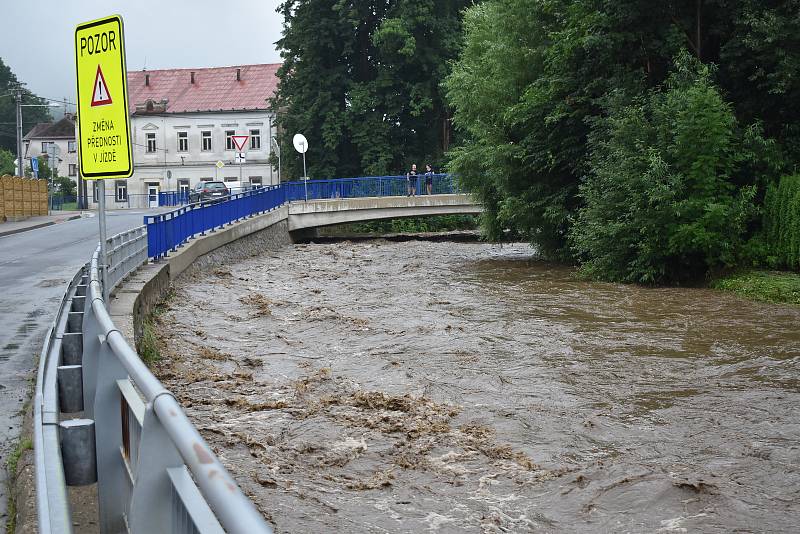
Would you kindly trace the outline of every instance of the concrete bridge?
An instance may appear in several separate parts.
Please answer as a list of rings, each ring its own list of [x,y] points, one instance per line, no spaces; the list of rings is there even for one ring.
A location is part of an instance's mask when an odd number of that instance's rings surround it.
[[[480,214],[483,209],[481,205],[474,202],[470,196],[465,194],[441,194],[407,197],[400,196],[388,197],[346,198],[302,201],[296,201],[289,204],[288,215],[288,227],[291,232],[333,225],[386,219],[461,214]]]

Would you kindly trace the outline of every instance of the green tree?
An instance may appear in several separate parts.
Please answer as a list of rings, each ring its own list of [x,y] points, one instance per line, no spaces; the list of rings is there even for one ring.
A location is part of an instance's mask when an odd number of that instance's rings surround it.
[[[5,174],[13,175],[15,171],[14,160],[16,159],[15,155],[11,152],[7,150],[0,148],[0,176],[7,175]]]
[[[16,159],[16,105],[13,90],[18,81],[12,70],[0,59],[0,148],[8,150],[15,154],[14,159]],[[27,134],[36,124],[52,120],[48,107],[23,107],[23,135]],[[27,89],[23,89],[23,104],[47,104],[44,100],[36,96]]]
[[[647,96],[630,104],[612,108],[607,119],[597,126],[590,139],[590,173],[579,191],[585,204],[579,211],[571,230],[572,241],[586,273],[603,278],[624,282],[669,283],[698,279],[712,270],[737,264],[748,220],[755,214],[752,203],[755,187],[737,188],[731,180],[743,162],[744,147],[761,134],[755,129],[741,131],[731,108],[711,80],[710,69],[684,54],[678,60],[675,73],[668,81],[664,90],[651,90]]]
[[[800,86],[799,70],[800,0],[673,0],[658,2],[640,0],[491,0],[467,10],[464,47],[446,83],[447,97],[454,110],[454,123],[466,140],[451,153],[451,167],[480,198],[487,209],[483,223],[490,236],[509,228],[534,242],[542,252],[564,258],[571,257],[567,241],[572,218],[582,201],[577,195],[581,177],[589,171],[589,137],[593,127],[605,119],[612,101],[631,103],[664,83],[674,58],[684,49],[705,63],[719,65],[716,79],[741,124],[760,123],[767,138],[752,138],[754,144],[743,148],[755,154],[730,177],[738,186],[757,184],[757,199],[761,199],[767,184],[792,167],[800,155],[797,97]]]
[[[278,42],[284,62],[278,74],[281,81],[273,106],[278,112],[284,147],[291,147],[291,137],[300,131],[309,139],[309,174],[316,178],[404,172],[410,162],[438,164],[450,141],[449,113],[443,101],[440,83],[449,71],[448,63],[457,54],[461,30],[460,13],[467,0],[427,0],[375,2],[344,2],[340,0],[288,0],[278,8],[284,17],[284,37]],[[302,173],[301,159],[287,150],[284,159],[289,175],[298,176]]]

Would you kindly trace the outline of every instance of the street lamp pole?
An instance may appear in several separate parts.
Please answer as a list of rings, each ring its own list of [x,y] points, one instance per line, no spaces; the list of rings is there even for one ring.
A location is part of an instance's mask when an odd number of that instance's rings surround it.
[[[280,147],[274,136],[272,137],[271,142],[278,157],[278,183],[281,184],[281,154]]]
[[[22,87],[23,83],[18,82],[15,89],[16,113],[16,119],[17,133],[16,137],[17,145],[17,171],[16,175],[21,177],[24,171],[22,155]]]

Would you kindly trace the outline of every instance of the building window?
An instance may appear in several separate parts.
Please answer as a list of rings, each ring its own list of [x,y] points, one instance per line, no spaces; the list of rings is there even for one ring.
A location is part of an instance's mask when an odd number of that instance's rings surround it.
[[[76,151],[76,141],[68,141],[68,152],[71,153],[75,153]]]
[[[93,188],[92,186],[93,193],[92,191],[93,202],[96,203],[99,201],[98,188],[97,184],[97,180],[93,180],[92,183]]]
[[[236,182],[238,181],[238,177],[234,177],[225,177],[224,180],[226,182]]]
[[[156,152],[156,133],[146,133],[146,150],[148,153],[152,153]]]
[[[127,202],[127,182],[123,180],[116,180],[115,183],[115,200],[118,202]]]
[[[178,145],[177,150],[180,152],[188,152],[188,132],[182,131],[177,134],[178,141]]]
[[[201,182],[207,182],[214,181],[214,178],[210,177],[203,177],[205,178],[201,178]]]
[[[77,164],[69,164],[68,172],[70,177],[77,176]]]
[[[189,179],[179,179],[178,182],[178,190],[181,195],[185,195],[188,194],[190,187],[190,183]]]
[[[202,139],[201,147],[202,151],[212,151],[212,131],[201,131],[201,141]]]
[[[234,150],[235,148],[235,144],[233,140],[233,136],[235,135],[235,131],[233,130],[227,130],[226,132],[225,130],[226,146],[226,150]]]
[[[40,151],[44,154],[47,154],[49,146],[53,144],[52,142],[42,142],[41,144],[42,150]]]
[[[251,185],[258,186],[262,185],[262,177],[260,176],[249,176],[249,181]]]
[[[259,129],[250,129],[250,150],[261,150],[261,138]]]

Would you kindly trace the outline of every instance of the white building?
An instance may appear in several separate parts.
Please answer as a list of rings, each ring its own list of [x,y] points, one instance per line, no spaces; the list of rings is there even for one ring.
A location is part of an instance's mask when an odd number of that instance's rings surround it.
[[[222,180],[234,192],[256,185],[278,184],[279,179],[277,166],[270,165],[271,137],[275,134],[274,115],[269,109],[268,101],[275,93],[278,81],[276,73],[280,63],[232,67],[138,71],[128,73],[128,92],[131,120],[131,138],[133,145],[134,173],[129,180],[110,180],[106,182],[106,195],[108,208],[158,206],[158,194],[162,192],[186,192],[201,181]],[[245,159],[243,165],[236,162],[237,150],[232,136],[248,136],[244,149]],[[88,200],[97,202],[96,188]]]
[[[23,139],[23,156],[26,161],[25,166],[30,166],[30,159],[42,156],[47,156],[49,164],[52,168],[51,157],[55,146],[55,156],[57,160],[57,167],[59,176],[67,176],[77,181],[78,170],[77,151],[74,115],[66,114],[61,120],[50,123],[41,123],[35,126]]]

